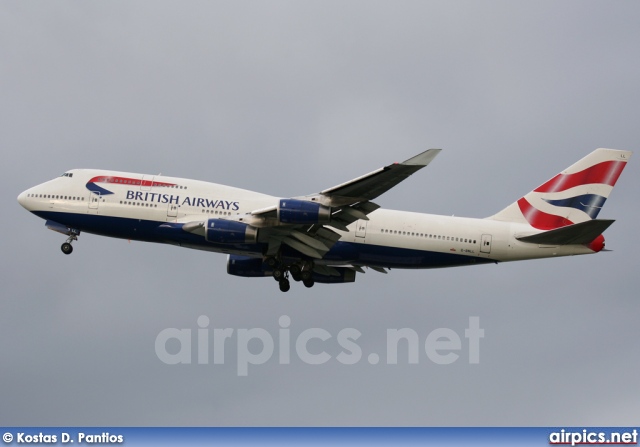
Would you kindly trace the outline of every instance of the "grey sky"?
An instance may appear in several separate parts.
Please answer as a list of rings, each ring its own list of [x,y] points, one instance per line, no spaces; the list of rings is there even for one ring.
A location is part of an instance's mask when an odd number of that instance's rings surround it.
[[[604,234],[611,254],[454,269],[359,274],[355,284],[305,287],[296,284],[284,295],[272,279],[240,279],[225,274],[226,256],[82,234],[71,257],[59,252],[64,237],[45,229],[43,221],[23,210],[15,199],[20,192],[72,168],[103,168],[197,178],[287,197],[315,192],[435,146],[444,150],[431,165],[377,200],[382,207],[480,218],[493,214],[597,147],[636,150],[638,138],[640,59],[639,3],[630,1],[500,2],[204,2],[0,2],[0,138],[5,234],[1,258],[3,293],[0,302],[0,425],[635,425],[640,409],[636,373],[640,368],[637,279],[639,159],[632,159],[600,216],[619,220]],[[212,328],[264,328],[276,335],[281,314],[291,317],[291,335],[316,326],[335,334],[342,328],[358,328],[364,356],[360,364],[279,365],[276,358],[238,378],[233,360],[224,365],[164,365],[154,354],[157,333],[168,327],[196,329],[199,315],[208,315]],[[448,327],[463,335],[470,316],[478,316],[485,331],[479,366],[461,360],[449,366],[435,365],[421,356],[419,365],[369,365],[367,353],[384,353],[386,329],[409,327],[424,337],[435,328]]]

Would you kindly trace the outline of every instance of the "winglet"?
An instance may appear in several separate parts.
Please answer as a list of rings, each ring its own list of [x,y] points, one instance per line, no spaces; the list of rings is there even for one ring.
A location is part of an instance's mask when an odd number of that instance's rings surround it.
[[[439,153],[443,149],[429,149],[401,163],[403,165],[408,165],[427,166]]]

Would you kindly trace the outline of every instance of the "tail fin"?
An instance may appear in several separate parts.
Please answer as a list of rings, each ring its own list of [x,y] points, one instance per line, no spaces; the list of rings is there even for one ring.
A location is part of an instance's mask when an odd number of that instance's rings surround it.
[[[511,222],[524,223],[540,230],[550,230],[595,219],[609,196],[617,180],[631,156],[633,152],[610,149],[597,149],[548,181],[488,219]]]

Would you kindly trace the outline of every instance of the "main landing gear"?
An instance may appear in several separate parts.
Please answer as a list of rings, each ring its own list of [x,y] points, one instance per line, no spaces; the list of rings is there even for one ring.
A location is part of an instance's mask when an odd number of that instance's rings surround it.
[[[305,287],[309,288],[313,287],[314,283],[311,264],[306,262],[296,263],[289,265],[282,264],[276,257],[268,257],[265,261],[269,267],[273,268],[272,275],[275,280],[279,283],[279,287],[282,292],[286,292],[290,290],[290,286],[289,275],[294,281],[298,282],[302,281]]]
[[[70,235],[66,242],[65,242],[61,245],[61,249],[64,254],[67,255],[71,254],[73,251],[73,246],[71,245],[72,241],[77,240],[77,236],[75,235]]]
[[[282,292],[286,292],[290,290],[290,283],[289,281],[286,277],[279,280],[279,287]]]

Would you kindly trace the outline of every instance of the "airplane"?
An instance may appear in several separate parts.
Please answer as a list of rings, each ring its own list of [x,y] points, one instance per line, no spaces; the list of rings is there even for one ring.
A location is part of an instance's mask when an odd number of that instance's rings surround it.
[[[81,232],[131,240],[161,243],[227,254],[227,273],[242,277],[274,277],[283,293],[290,289],[290,278],[311,288],[315,283],[350,283],[367,268],[384,274],[391,269],[422,269],[473,265],[597,253],[606,247],[602,233],[615,221],[596,218],[633,152],[610,149],[597,149],[494,215],[484,218],[453,217],[382,209],[373,200],[432,162],[441,149],[429,149],[401,163],[394,163],[333,187],[305,196],[284,198],[197,180],[95,169],[72,169],[58,177],[22,192],[17,199],[24,208],[46,221],[45,226],[68,237],[60,249],[68,255]]]

